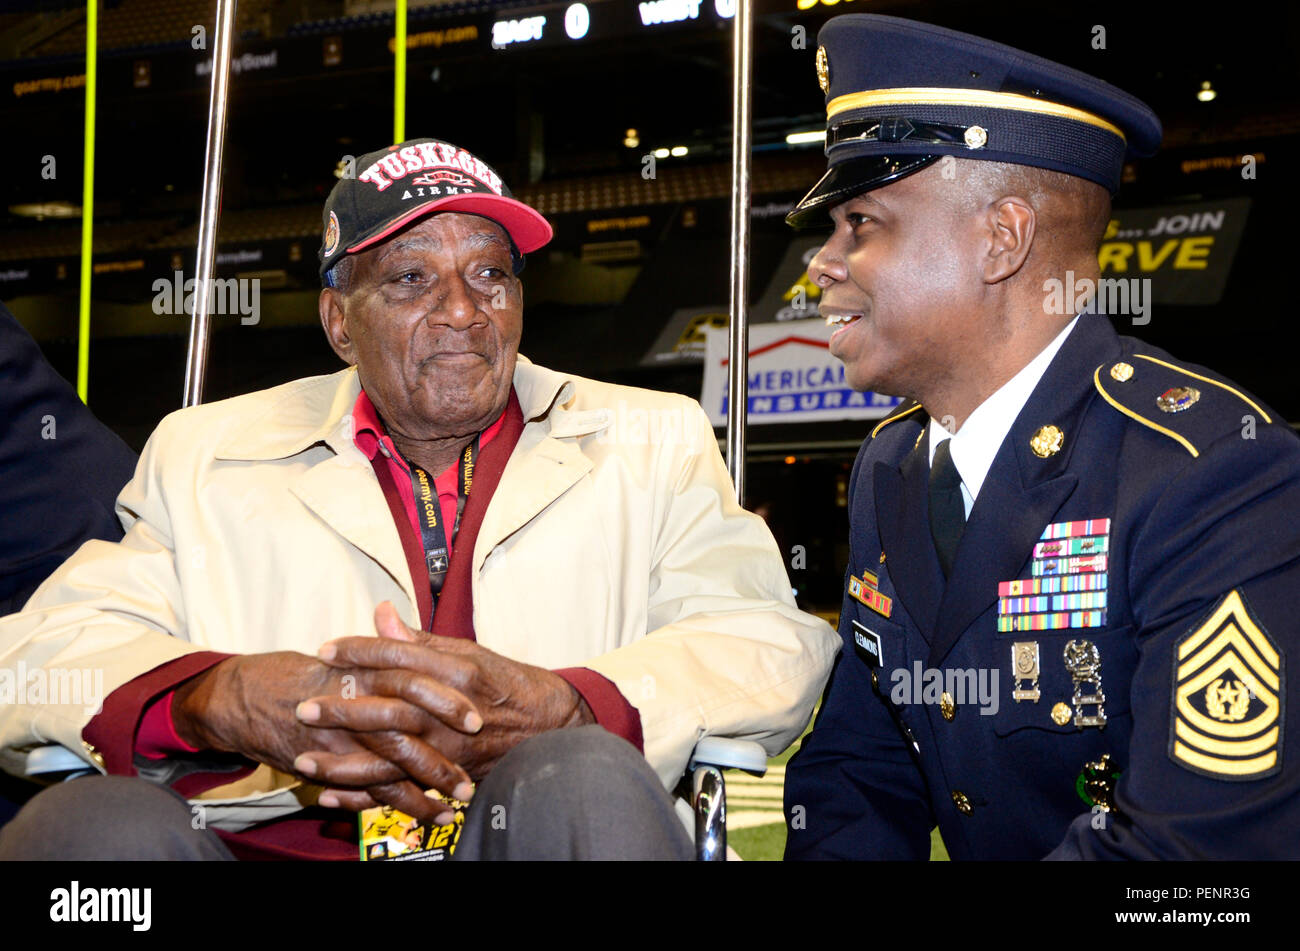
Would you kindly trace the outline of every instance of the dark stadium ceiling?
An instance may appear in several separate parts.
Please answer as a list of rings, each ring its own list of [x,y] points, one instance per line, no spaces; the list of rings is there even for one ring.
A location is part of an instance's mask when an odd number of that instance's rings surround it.
[[[842,2],[797,9],[813,0],[759,0],[756,8],[754,101],[756,146],[783,149],[787,132],[818,127],[824,105],[812,71],[816,30],[829,16],[843,12],[882,12],[907,16],[989,36],[1098,74],[1150,101],[1166,122],[1166,141],[1182,144],[1240,139],[1267,119],[1272,135],[1297,132],[1297,38],[1300,15],[1293,6],[1205,18],[1202,5],[1103,3]],[[412,48],[409,59],[407,133],[445,137],[482,153],[516,183],[614,171],[639,172],[642,154],[657,148],[688,147],[684,161],[725,161],[730,139],[730,29],[710,12],[697,23],[588,37],[586,42],[493,50],[483,47]],[[297,200],[324,193],[340,155],[362,153],[391,139],[391,66],[378,45],[392,28],[378,22],[339,30],[345,57],[336,68],[320,67],[319,45],[328,32],[311,33],[282,15],[296,4],[262,1],[292,28],[239,39],[235,53],[277,54],[276,68],[233,76],[226,197],[237,204]],[[190,211],[201,174],[207,96],[205,81],[192,76],[196,54],[184,42],[147,51],[101,51],[96,195],[101,214],[165,213]],[[8,98],[2,114],[9,142],[1,199],[7,205],[80,199],[82,97],[79,88]],[[31,75],[74,74],[82,64],[74,57],[0,62],[13,87]],[[150,87],[113,86],[111,72],[148,62],[154,79]],[[543,9],[564,11],[564,4],[499,4],[495,19],[524,19]],[[54,180],[31,173],[48,154],[62,162]],[[78,4],[28,1],[17,9],[70,10]],[[451,20],[412,19],[412,32],[431,31]],[[1208,80],[1219,95],[1213,103],[1198,102],[1196,92]],[[631,0],[594,0],[603,9],[637,7]],[[622,144],[628,128],[638,131],[637,148]],[[1105,29],[1105,49],[1093,48],[1098,26]],[[353,54],[368,44],[380,53],[367,59]],[[791,37],[798,26],[807,31],[802,49]],[[313,12],[344,7],[312,3]]]

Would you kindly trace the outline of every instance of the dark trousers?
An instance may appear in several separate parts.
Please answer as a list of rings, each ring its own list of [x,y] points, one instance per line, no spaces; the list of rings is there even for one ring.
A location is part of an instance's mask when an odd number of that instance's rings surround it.
[[[453,860],[690,860],[694,855],[691,839],[674,812],[672,800],[642,756],[630,744],[595,725],[544,733],[512,749],[477,787]],[[0,831],[0,860],[119,860],[123,859],[234,860],[214,831],[192,828],[192,808],[180,795],[142,779],[116,776],[87,776],[53,786],[33,798]]]

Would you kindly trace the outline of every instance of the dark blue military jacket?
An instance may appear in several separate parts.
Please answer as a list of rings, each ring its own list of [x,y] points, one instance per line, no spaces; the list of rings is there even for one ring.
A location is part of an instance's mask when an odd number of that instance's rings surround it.
[[[73,389],[45,360],[35,341],[4,306],[0,304],[0,401],[4,418],[0,433],[0,615],[19,610],[37,586],[84,542],[92,538],[119,541],[124,534],[114,511],[115,498],[134,472],[137,456],[124,442],[92,415]]]
[[[786,770],[787,858],[925,859],[936,823],[952,858],[1300,858],[1300,704],[1288,700],[1289,667],[1300,654],[1300,439],[1275,413],[1223,379],[1114,331],[1107,319],[1083,315],[1055,357],[1004,440],[977,497],[945,585],[928,526],[928,415],[914,402],[882,422],[861,448],[850,484],[851,551],[840,628],[844,643],[813,730]]]

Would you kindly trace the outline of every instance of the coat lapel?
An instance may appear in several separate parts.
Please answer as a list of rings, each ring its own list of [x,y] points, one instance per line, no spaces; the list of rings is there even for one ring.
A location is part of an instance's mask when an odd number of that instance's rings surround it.
[[[1096,366],[1119,355],[1118,338],[1106,317],[1083,315],[1052,361],[1007,434],[982,485],[956,553],[954,565],[938,611],[937,625],[928,664],[937,668],[964,632],[996,601],[998,582],[1019,578],[1042,532],[1069,498],[1079,480],[1070,470],[1072,453],[1087,411],[1096,396],[1091,377]],[[1042,459],[1031,450],[1031,438],[1044,425],[1056,425],[1064,435],[1061,451]]]
[[[409,568],[398,532],[370,463],[356,447],[330,441],[337,454],[311,467],[292,484],[291,491],[328,526],[376,562],[393,577],[410,600],[412,615],[418,618],[417,600]],[[345,428],[350,441],[351,428],[349,423]]]
[[[932,640],[944,581],[936,552],[930,538],[928,515],[928,434],[906,456],[897,470],[884,462],[876,462],[874,469],[874,493],[877,527],[886,561],[886,569],[902,603],[927,641]],[[928,418],[921,414],[922,420],[928,424]]]
[[[251,400],[247,423],[224,439],[214,452],[217,460],[264,461],[287,459],[324,444],[334,454],[311,466],[291,483],[288,489],[328,526],[380,565],[397,582],[411,602],[408,617],[418,618],[417,602],[401,541],[370,463],[353,443],[352,409],[361,389],[355,368],[348,368],[330,376],[303,379],[244,399]]]
[[[581,451],[574,438],[598,431],[609,424],[611,415],[605,410],[570,412],[555,408],[543,419],[527,424],[486,512],[475,543],[473,568],[476,577],[490,551],[526,524],[583,478],[593,467],[592,461]]]

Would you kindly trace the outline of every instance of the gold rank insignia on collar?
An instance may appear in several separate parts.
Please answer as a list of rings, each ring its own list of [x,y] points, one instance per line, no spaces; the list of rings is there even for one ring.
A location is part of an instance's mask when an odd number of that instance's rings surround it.
[[[1063,444],[1063,433],[1057,426],[1048,424],[1039,428],[1030,440],[1030,447],[1036,456],[1043,458],[1047,458],[1059,452]]]
[[[1239,590],[1234,589],[1220,599],[1203,622],[1174,645],[1174,701],[1172,705],[1168,755],[1179,765],[1198,774],[1226,780],[1255,780],[1279,773],[1283,723],[1280,708],[1285,692],[1280,652],[1251,611]]]

